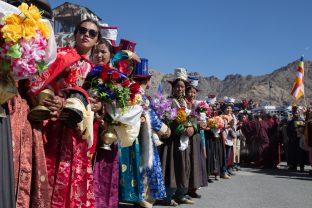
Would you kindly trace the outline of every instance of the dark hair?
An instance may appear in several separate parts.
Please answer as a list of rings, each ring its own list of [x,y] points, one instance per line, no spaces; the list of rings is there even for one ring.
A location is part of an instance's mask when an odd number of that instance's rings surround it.
[[[101,39],[102,39],[100,30],[100,26],[99,26],[98,22],[92,19],[86,19],[84,20],[83,20],[79,23],[77,24],[74,31],[74,35],[76,35],[78,32],[78,30],[83,23],[88,22],[95,24],[98,30],[98,35],[97,37],[99,42]]]
[[[198,88],[197,90],[193,85],[187,85],[185,91],[186,93],[192,89],[196,90],[196,92],[198,92]]]
[[[243,121],[245,115],[243,114],[238,114],[237,118],[239,122],[240,121]]]
[[[186,81],[182,79],[178,78],[179,79],[175,79],[172,83],[172,87],[176,87],[174,86],[180,81],[184,82],[186,88],[187,86],[186,85]]]
[[[151,78],[152,77],[136,78],[134,76],[133,80],[141,85],[143,84],[147,84],[148,82]]]
[[[233,111],[234,104],[230,103],[224,103],[221,110],[223,111],[221,112],[225,112],[225,110],[229,107],[231,107]]]
[[[96,47],[103,44],[104,45],[107,47],[111,55],[112,58],[114,55],[114,51],[113,47],[109,41],[103,38],[101,38],[98,43]]]
[[[173,97],[174,93],[173,89],[177,84],[180,80],[181,81],[185,84],[185,89],[186,87],[186,81],[182,79],[178,78],[179,79],[176,79],[172,82],[170,82],[172,87],[172,95]]]

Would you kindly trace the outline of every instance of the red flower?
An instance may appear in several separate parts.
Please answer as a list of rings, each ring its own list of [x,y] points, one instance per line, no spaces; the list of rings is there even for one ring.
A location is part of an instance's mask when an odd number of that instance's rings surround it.
[[[120,72],[127,74],[128,70],[128,61],[127,60],[123,60],[121,61],[117,61],[117,67]]]
[[[100,76],[103,81],[105,82],[109,80],[109,78],[108,73],[110,68],[109,65],[104,65]]]
[[[123,87],[128,87],[130,85],[130,81],[127,79],[123,81],[122,84]]]
[[[135,95],[140,93],[140,85],[139,84],[135,82],[136,83],[131,84],[130,87],[130,93],[131,91],[130,97],[132,101],[135,97]]]
[[[120,78],[120,76],[119,72],[118,72],[114,70],[112,72],[111,78],[114,80],[116,80]]]

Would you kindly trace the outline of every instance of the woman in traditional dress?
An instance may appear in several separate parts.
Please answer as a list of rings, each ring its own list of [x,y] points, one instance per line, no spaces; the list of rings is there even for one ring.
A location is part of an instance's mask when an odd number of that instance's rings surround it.
[[[208,179],[206,167],[206,160],[204,150],[205,149],[201,134],[198,130],[197,133],[193,135],[190,140],[191,160],[191,170],[189,184],[189,188],[188,195],[194,198],[201,198],[201,195],[197,194],[196,191],[198,188],[208,186]],[[185,99],[186,97],[187,108],[192,111],[195,116],[199,101],[196,100],[198,89],[196,88],[198,84],[198,79],[192,77],[190,80],[190,84],[186,87],[186,94]],[[198,118],[198,125],[202,124]],[[205,123],[205,117],[204,120]]]
[[[163,144],[159,148],[159,152],[161,160],[164,178],[165,179],[166,191],[167,196],[164,201],[162,201],[163,204],[171,206],[176,206],[180,203],[192,204],[195,202],[186,197],[188,190],[191,164],[190,163],[190,149],[188,145],[189,141],[184,139],[182,141],[181,137],[188,139],[194,134],[194,130],[193,126],[189,126],[184,128],[182,132],[176,132],[176,129],[179,124],[175,121],[173,121],[170,126],[172,132],[171,136],[167,139],[163,140]],[[180,68],[175,70],[176,79],[172,83],[172,107],[177,108],[188,108],[184,98],[185,94],[185,89],[187,82],[187,78],[186,69]]]
[[[224,143],[222,137],[218,134],[213,133],[212,130],[207,127],[204,132],[206,141],[207,157],[207,173],[209,176],[208,182],[212,183],[213,182],[210,176],[214,176],[215,181],[219,180],[217,176],[220,176],[221,170],[224,165]],[[212,110],[211,117],[219,116],[218,115],[218,111],[216,103],[216,99],[213,95],[213,97],[209,98],[208,102]],[[219,137],[216,136],[219,135]]]
[[[98,144],[96,150],[94,164],[94,191],[96,203],[96,207],[100,208],[104,207],[111,208],[118,208],[118,176],[119,172],[118,165],[118,147],[117,143],[111,144],[109,148],[103,148],[102,146],[103,144],[97,138]],[[102,66],[110,63],[110,61],[114,53],[112,45],[106,40],[102,39],[95,48],[93,56],[93,61],[95,65]],[[99,117],[95,116],[94,129],[94,138],[98,137],[103,129],[104,122],[103,117],[99,114],[103,111],[98,111]],[[93,145],[96,146],[96,144]]]
[[[150,89],[151,81],[151,75],[149,72],[148,63],[147,59],[142,58],[140,63],[136,64],[136,69],[132,76],[135,82],[140,83],[140,90],[142,98],[142,105],[144,110],[142,116],[144,121],[141,126],[139,137],[140,151],[140,156],[141,182],[143,185],[141,191],[143,198],[144,199],[138,203],[142,207],[152,207],[155,201],[166,197],[165,185],[162,172],[161,165],[157,148],[159,139],[158,137],[165,138],[169,138],[171,131],[169,127],[160,120],[153,109],[151,109],[150,100],[146,94],[146,90]]]
[[[56,61],[52,64],[48,70],[43,72],[40,76],[30,82],[30,94],[37,94],[42,90],[46,88],[53,90],[56,95],[44,100],[44,104],[52,113],[54,118],[47,120],[44,130],[47,141],[45,148],[45,153],[49,180],[51,199],[51,207],[94,207],[93,180],[91,158],[88,151],[88,147],[91,147],[93,138],[92,114],[88,101],[88,95],[82,87],[86,77],[94,64],[89,60],[92,50],[101,37],[98,24],[94,21],[90,19],[85,19],[76,26],[74,33],[75,43],[75,48],[59,48]],[[73,122],[70,111],[64,111],[67,104],[74,110],[80,110],[83,114],[83,122],[88,122],[85,127]],[[73,90],[78,94],[76,98],[65,92]]]

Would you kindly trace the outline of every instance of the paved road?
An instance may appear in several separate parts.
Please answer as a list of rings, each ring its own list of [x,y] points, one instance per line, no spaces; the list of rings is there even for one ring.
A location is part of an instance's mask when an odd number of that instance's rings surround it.
[[[291,172],[287,170],[263,170],[247,168],[243,168],[242,171],[236,172],[237,175],[228,180],[221,180],[208,185],[210,187],[203,188],[198,191],[203,197],[200,199],[195,199],[195,205],[181,205],[180,207],[212,208],[312,208],[312,176],[305,172]],[[154,206],[159,208],[162,206]]]
[[[178,207],[215,208],[312,208],[312,175],[309,175],[308,172],[292,172],[284,169],[286,167],[281,166],[282,169],[278,170],[269,170],[246,168],[242,168],[242,170],[236,173],[237,175],[228,180],[222,179],[211,184],[207,187],[199,189],[198,193],[202,195],[202,199],[195,199],[195,205],[181,205]],[[119,206],[125,208],[131,208],[135,206]],[[153,206],[156,208],[165,208],[162,206]],[[310,170],[312,168],[305,166]]]

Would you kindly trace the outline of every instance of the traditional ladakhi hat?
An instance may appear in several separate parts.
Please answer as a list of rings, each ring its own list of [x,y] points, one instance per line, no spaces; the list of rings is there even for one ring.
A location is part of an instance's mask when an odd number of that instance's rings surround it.
[[[102,23],[104,24],[100,24],[100,30],[102,37],[103,38],[107,40],[111,43],[111,45],[115,47],[116,46],[116,42],[118,33],[118,28],[114,26],[108,26],[108,24]]]
[[[188,79],[187,70],[184,68],[176,68],[174,72],[174,79],[172,80],[167,81],[172,85],[173,84],[175,80],[179,79],[185,82],[186,86],[188,84],[187,77]]]
[[[228,96],[224,97],[224,103],[227,105],[234,105],[235,99],[234,98],[226,97]]]
[[[142,78],[140,79],[150,78],[152,76],[149,72],[148,63],[148,59],[144,58],[141,58],[141,62],[136,64],[136,68],[132,76],[134,78]]]
[[[135,50],[136,43],[132,41],[124,39],[120,39],[120,41],[119,46],[115,47],[114,48],[115,53],[116,53],[122,50],[125,50],[129,51],[134,52]]]
[[[207,100],[206,98],[206,102],[210,105],[215,105],[217,100],[217,99],[216,95],[208,95]]]
[[[190,86],[194,87],[196,91],[199,91],[198,86],[199,82],[199,78],[192,76],[188,76],[188,86]]]

